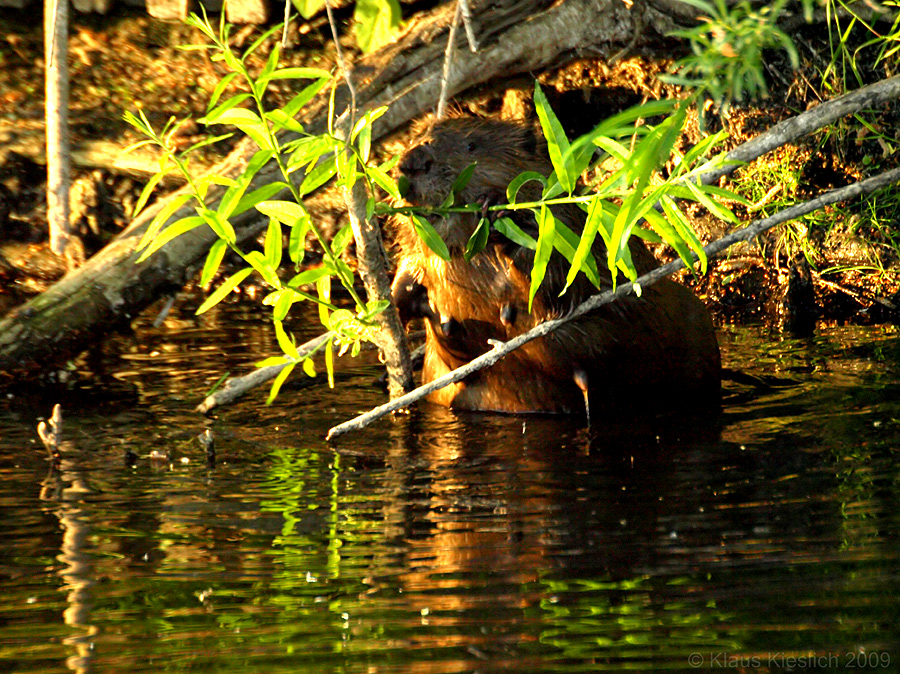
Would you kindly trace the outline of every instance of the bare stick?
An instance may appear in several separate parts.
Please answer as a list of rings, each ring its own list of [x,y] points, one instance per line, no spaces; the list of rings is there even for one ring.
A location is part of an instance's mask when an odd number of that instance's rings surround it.
[[[205,414],[218,406],[227,404],[242,396],[248,391],[262,384],[275,378],[289,363],[260,368],[246,375],[228,379],[223,387],[206,397],[202,403],[196,407],[195,411]],[[332,337],[333,333],[329,331],[305,343],[298,347],[299,360],[303,360],[319,348]]]
[[[286,49],[289,43],[288,36],[291,6],[291,0],[284,0],[284,15],[281,45],[282,49]]]
[[[796,116],[780,122],[764,132],[727,153],[727,160],[747,163],[774,149],[819,129],[845,116],[866,108],[873,108],[900,97],[900,75],[898,75],[866,86],[823,103]],[[733,163],[704,174],[701,179],[704,184],[710,184],[737,168]]]
[[[635,284],[626,284],[612,290],[593,296],[581,304],[571,313],[564,317],[547,321],[507,342],[492,342],[492,349],[464,366],[436,379],[404,396],[330,429],[326,439],[332,440],[350,431],[361,429],[384,415],[412,404],[435,390],[459,381],[476,371],[492,365],[512,351],[533,340],[546,335],[568,322],[615,300],[633,294],[635,285],[647,287],[685,266],[683,261],[679,258],[638,278]],[[829,205],[865,194],[900,181],[900,169],[895,169],[842,188],[832,190],[811,200],[795,205],[767,218],[754,221],[745,227],[703,247],[708,258],[712,258],[737,242],[751,239],[781,223],[791,220]],[[694,253],[694,262],[698,259]]]
[[[53,408],[49,423],[42,421],[39,423],[37,428],[39,436],[48,452],[52,461],[57,465],[61,458],[59,446],[61,441],[62,431],[62,421],[61,406],[57,403]]]
[[[457,33],[462,11],[462,4],[458,2],[448,35],[448,40],[444,57],[441,79],[441,88],[435,115],[437,121],[444,118],[449,89],[449,81],[455,43]]]
[[[458,0],[459,6],[461,9],[462,19],[466,34],[470,50],[473,53],[477,53],[478,49],[478,44],[475,36],[471,18],[471,12],[468,0]]]
[[[69,243],[70,233],[69,191],[70,187],[70,157],[68,128],[69,80],[67,63],[68,53],[68,0],[45,0],[44,8],[45,40],[45,108],[47,156],[47,214],[49,225],[50,249],[61,257]]]

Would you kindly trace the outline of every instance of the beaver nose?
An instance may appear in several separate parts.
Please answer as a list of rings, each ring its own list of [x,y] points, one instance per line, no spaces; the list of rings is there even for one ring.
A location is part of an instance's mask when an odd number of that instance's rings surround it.
[[[403,174],[410,175],[425,173],[429,171],[434,163],[434,159],[430,144],[424,144],[414,148],[407,153],[401,161],[400,166],[400,170]]]

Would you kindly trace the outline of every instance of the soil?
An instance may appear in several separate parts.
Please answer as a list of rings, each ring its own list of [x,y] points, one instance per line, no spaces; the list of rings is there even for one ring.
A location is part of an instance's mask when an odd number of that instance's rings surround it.
[[[158,129],[170,118],[202,117],[210,94],[226,70],[202,51],[185,51],[178,47],[202,42],[199,32],[181,23],[159,21],[121,5],[108,16],[76,14],[72,19],[70,49],[71,133],[75,155],[73,222],[89,256],[130,222],[135,202],[152,165],[152,157],[139,156],[127,166],[118,165],[119,150],[141,139],[122,119],[124,111],[142,109]],[[727,257],[712,263],[709,275],[682,278],[697,290],[721,321],[765,319],[782,328],[804,332],[818,319],[867,322],[897,319],[900,235],[895,234],[898,190],[782,227],[754,244],[732,249]],[[0,313],[40,292],[65,272],[65,264],[47,251],[43,161],[40,148],[43,141],[42,27],[23,11],[0,10],[0,306]],[[889,154],[900,128],[900,104],[869,113],[865,126],[849,121],[743,169],[723,186],[762,184],[773,189],[759,194],[753,211],[736,205],[735,211],[743,221],[766,215],[784,202],[801,201],[830,186],[841,185],[896,165],[898,156]],[[586,130],[599,118],[649,98],[678,95],[676,90],[660,83],[656,75],[668,68],[675,46],[666,43],[656,53],[628,54],[613,64],[585,58],[539,78],[571,136]],[[727,115],[707,114],[707,123],[712,130],[724,124],[731,135],[723,150],[836,93],[833,82],[822,78],[829,60],[824,28],[814,26],[801,29],[796,36],[802,66],[795,72],[779,53],[769,61],[770,97],[763,105],[733,107]],[[328,67],[334,62],[330,34],[323,18],[291,26],[292,45],[283,54],[283,64]],[[481,113],[496,111],[508,99],[499,92],[483,92],[459,105]],[[706,241],[719,237],[726,229],[699,209],[688,209]],[[248,46],[266,27],[235,27],[231,42],[235,47]],[[227,139],[209,147],[201,161],[213,162],[227,153],[235,141]],[[858,66],[872,80],[887,76],[885,63]],[[180,131],[185,145],[199,139],[202,129],[189,123]],[[251,69],[262,67],[271,47],[266,43],[249,60]],[[284,103],[291,94],[289,80],[271,92],[273,102]],[[503,84],[528,92],[534,84],[524,78]],[[684,139],[686,148],[699,136]],[[672,255],[660,248],[659,258]]]

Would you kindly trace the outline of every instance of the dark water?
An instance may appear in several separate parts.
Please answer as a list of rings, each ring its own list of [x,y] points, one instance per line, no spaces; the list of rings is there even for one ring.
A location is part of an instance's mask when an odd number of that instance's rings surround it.
[[[382,401],[371,364],[350,366],[334,391],[321,387],[286,392],[268,409],[260,392],[207,420],[191,410],[226,367],[237,371],[276,348],[263,318],[231,306],[197,320],[186,306],[158,330],[139,323],[140,339],[100,358],[102,372],[95,387],[5,399],[0,416],[0,672],[397,672],[800,671],[900,671],[900,341],[896,328],[822,327],[813,339],[786,341],[754,328],[724,328],[720,335],[727,364],[778,385],[768,389],[731,384],[722,418],[608,423],[589,433],[573,420],[454,414],[427,406],[329,446],[322,439],[327,428]],[[34,428],[61,401],[66,419],[63,468],[53,475]],[[217,464],[210,469],[195,436],[208,426],[217,436]]]

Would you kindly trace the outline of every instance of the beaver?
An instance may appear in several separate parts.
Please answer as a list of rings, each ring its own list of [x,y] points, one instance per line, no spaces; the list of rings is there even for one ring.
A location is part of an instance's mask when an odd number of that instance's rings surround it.
[[[685,287],[666,278],[643,289],[642,294],[601,307],[512,352],[497,363],[428,396],[431,401],[457,409],[519,413],[532,412],[563,413],[617,409],[662,403],[668,406],[718,404],[720,393],[720,355],[712,322],[704,304]],[[401,223],[398,234],[400,253],[392,294],[403,321],[424,317],[427,335],[422,379],[424,384],[474,359],[491,348],[487,340],[507,341],[549,319],[564,316],[597,291],[582,272],[563,294],[569,263],[555,251],[529,312],[529,289],[534,253],[492,230],[485,248],[467,262],[462,254],[482,215],[476,212],[428,216],[450,251],[450,261],[443,260],[426,246],[409,223]],[[436,123],[401,159],[398,170],[408,183],[405,199],[413,205],[434,207],[443,203],[459,173],[475,162],[472,178],[457,196],[457,203],[478,204],[503,203],[507,184],[524,170],[549,176],[552,168],[544,146],[528,126],[516,122],[456,116]],[[572,204],[553,208],[554,216],[580,235],[586,218],[584,210]],[[628,249],[640,274],[653,269],[658,263],[642,241],[633,237]],[[527,234],[537,237],[537,223],[530,210],[515,210],[511,217]],[[541,185],[531,182],[522,187],[518,201],[538,199]],[[592,250],[599,267],[605,267],[606,250],[599,235]],[[603,289],[612,287],[612,277],[600,270]]]

